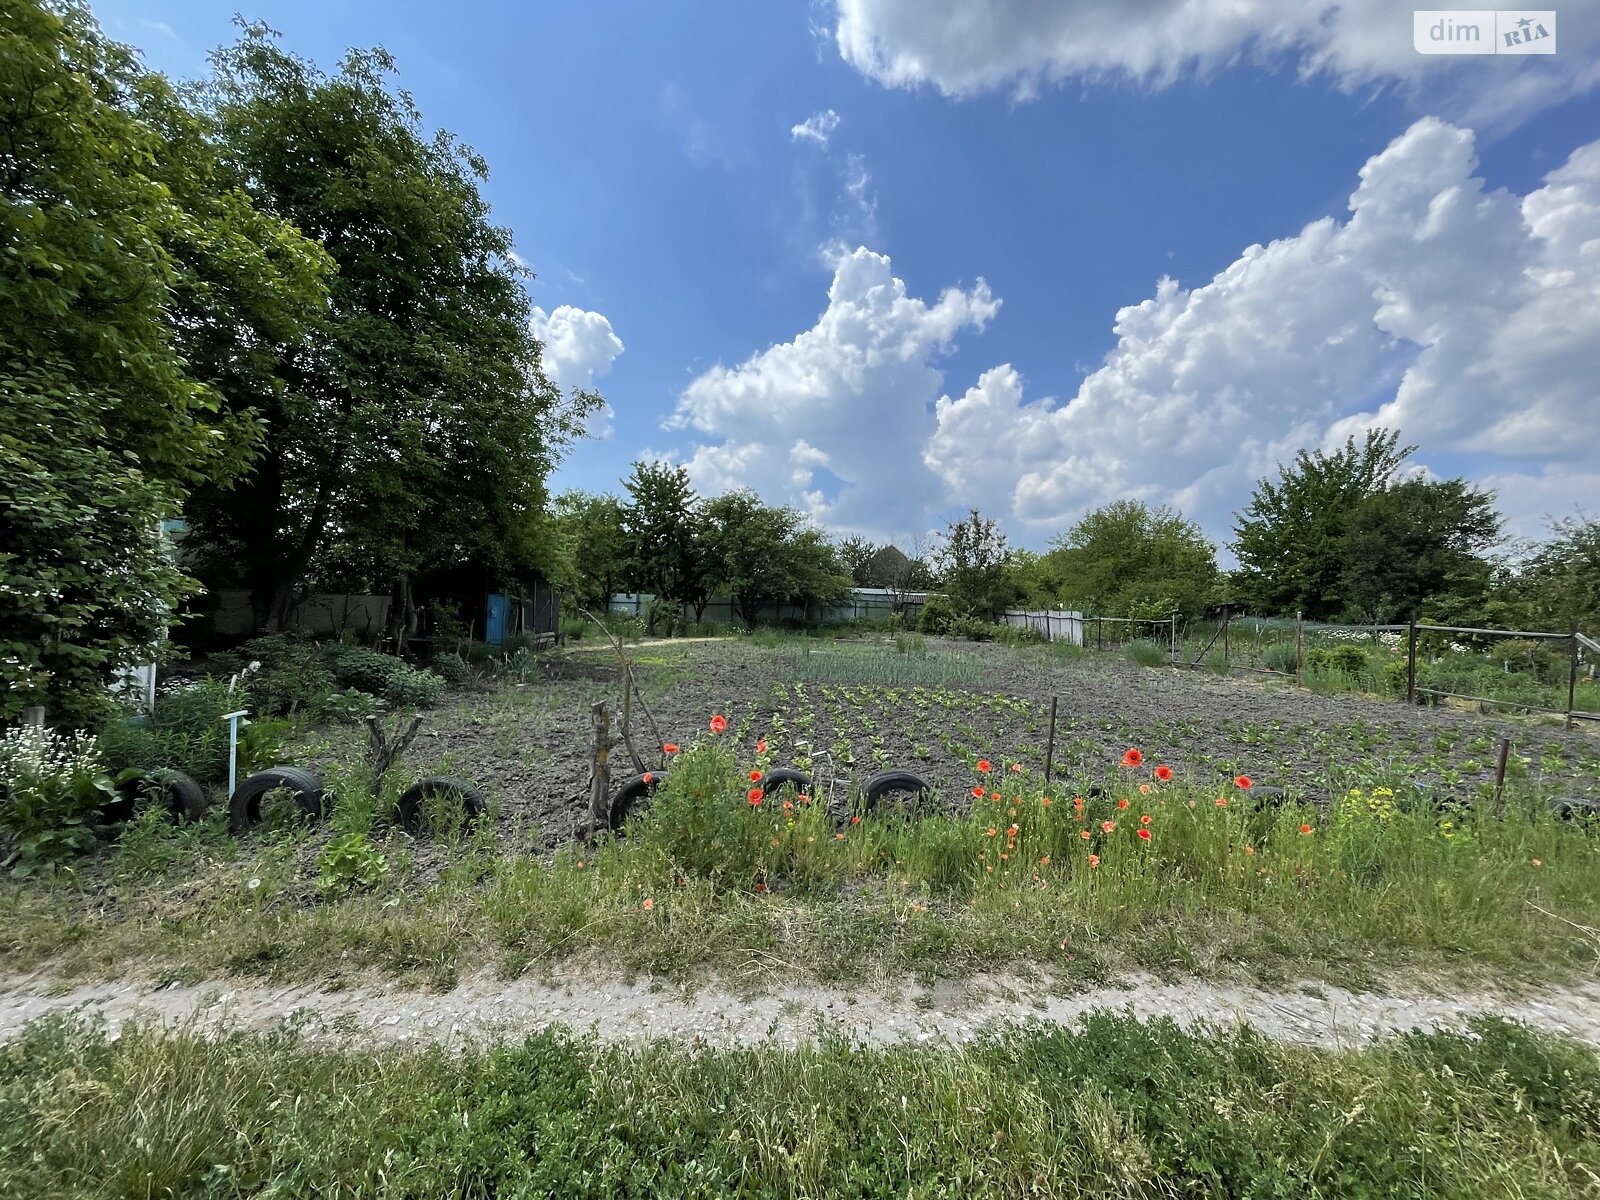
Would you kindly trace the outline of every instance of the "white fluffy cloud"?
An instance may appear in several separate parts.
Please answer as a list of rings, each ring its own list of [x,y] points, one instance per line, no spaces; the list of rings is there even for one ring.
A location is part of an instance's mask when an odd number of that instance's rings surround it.
[[[604,315],[563,304],[549,313],[536,305],[531,311],[530,328],[543,345],[543,364],[546,375],[564,390],[593,388],[596,379],[606,374],[625,347]],[[603,438],[611,434],[611,410],[609,405],[590,419],[591,436]]]
[[[1045,85],[1068,80],[1131,80],[1158,88],[1190,74],[1202,75],[1244,59],[1265,63],[1292,62],[1303,76],[1325,76],[1346,89],[1388,83],[1431,89],[1430,102],[1465,120],[1518,117],[1600,84],[1600,3],[1584,0],[1557,7],[1558,54],[1534,58],[1419,55],[1413,47],[1412,8],[1384,0],[1230,0],[1225,4],[1188,0],[1078,0],[1066,4],[1035,0],[836,0],[835,40],[845,61],[887,86],[930,85],[946,95],[965,96],[1000,88],[1026,99]],[[1493,8],[1483,1],[1467,7]]]
[[[791,138],[796,141],[810,141],[826,148],[834,131],[838,128],[841,121],[839,114],[830,108],[814,115],[803,122],[791,127]]]
[[[1164,278],[1152,298],[1116,314],[1118,344],[1066,403],[1025,401],[1022,380],[1009,364],[988,371],[962,397],[942,397],[924,459],[960,501],[979,503],[1036,530],[1059,529],[1087,509],[1121,495],[1177,504],[1221,536],[1255,479],[1302,446],[1330,444],[1375,424],[1396,427],[1428,453],[1482,454],[1515,530],[1532,533],[1541,512],[1570,510],[1600,474],[1600,447],[1591,434],[1600,422],[1600,339],[1600,141],[1583,147],[1526,197],[1487,191],[1476,177],[1472,133],[1425,118],[1362,167],[1347,221],[1320,220],[1293,237],[1250,248],[1207,284],[1189,291]]]
[[[929,501],[940,489],[940,481],[923,461],[923,446],[935,430],[931,407],[943,382],[937,364],[964,330],[982,331],[1001,305],[981,279],[968,290],[952,287],[931,303],[909,295],[886,257],[861,248],[837,258],[826,309],[812,328],[733,367],[720,365],[698,376],[683,392],[670,426],[691,431],[701,439],[686,462],[699,489],[713,493],[735,486],[751,486],[770,502],[797,503],[831,526],[857,528],[888,536],[924,527]]]

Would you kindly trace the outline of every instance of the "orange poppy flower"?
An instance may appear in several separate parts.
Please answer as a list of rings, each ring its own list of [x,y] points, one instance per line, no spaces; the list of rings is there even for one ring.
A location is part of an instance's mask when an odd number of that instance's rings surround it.
[[[1256,852],[1255,847],[1247,845],[1244,849],[1245,856],[1254,856]]]
[[[1310,835],[1313,831],[1312,827],[1308,824],[1302,824],[1300,827],[1300,833],[1303,835]]]
[[[1236,787],[1242,790],[1249,790],[1253,785],[1253,781],[1249,776],[1241,774],[1237,776],[1234,781]]]
[[[1052,802],[1051,798],[1047,796],[1041,797],[1041,806],[1047,808],[1051,806]]]
[[[860,824],[862,819],[860,815],[856,814],[851,816],[851,824],[856,825]]]
[[[1228,802],[1225,796],[1218,796],[1215,801],[1215,805],[1218,807],[1226,807]]]
[[[841,841],[845,840],[846,835],[842,832],[839,832],[834,835],[836,841]]]
[[[805,794],[797,794],[796,799],[800,804],[808,804],[811,802],[811,798]]]
[[[1143,755],[1138,749],[1130,748],[1124,752],[1121,762],[1122,767],[1135,768],[1143,764]]]
[[[1168,781],[1172,778],[1173,773],[1170,767],[1165,765],[1158,765],[1154,770],[1155,777],[1163,782]]]
[[[642,777],[643,782],[646,784],[650,784],[654,782],[654,776],[652,772],[645,772]]]
[[[1139,790],[1141,794],[1148,795],[1152,793],[1152,788],[1150,784],[1146,783],[1141,783],[1139,786]]]
[[[1111,820],[1106,820],[1102,822],[1101,827],[1102,831],[1106,833],[1110,833],[1114,831],[1116,827],[1116,823]]]
[[[752,788],[747,793],[747,801],[751,807],[756,807],[760,805],[763,799],[764,795],[763,791],[759,788]]]
[[[642,901],[642,909],[647,912],[654,909],[653,898],[647,897]]]
[[[974,798],[983,798],[986,794],[984,788],[980,786],[975,786],[971,792]]]
[[[793,808],[793,804],[790,800],[784,800],[782,807],[784,812],[791,812]]]
[[[988,774],[992,769],[992,765],[990,761],[986,759],[979,759],[976,765],[977,772]]]
[[[1129,800],[1125,798],[1119,798],[1116,805],[1119,810],[1124,810],[1128,808],[1130,804]]]
[[[1082,830],[1079,835],[1081,840],[1090,840],[1091,836],[1090,831],[1086,830]]]
[[[767,744],[766,739],[762,738],[756,742],[756,747],[759,754],[765,754],[767,751]]]
[[[1100,864],[1100,856],[1091,853],[1088,857],[1088,863],[1091,868],[1097,868]]]
[[[1041,866],[1049,866],[1051,859],[1049,855],[1043,855],[1039,861]]]
[[[1014,762],[1009,769],[1014,773],[1019,773],[1023,770],[1021,762]]]
[[[762,772],[759,770],[751,770],[749,773],[749,778],[752,782],[759,781],[762,777]]]
[[[663,752],[670,755],[679,753],[680,749],[679,745],[675,743],[664,743],[661,748]]]
[[[1148,841],[1152,839],[1151,831],[1147,828],[1140,827],[1136,832],[1138,836],[1141,840]]]
[[[1149,825],[1153,818],[1148,814],[1142,814],[1140,817],[1140,821],[1141,825]]]
[[[716,714],[709,720],[709,728],[711,732],[720,734],[726,730],[728,724],[726,718],[720,714]]]
[[[996,827],[990,826],[986,832],[986,836],[991,837],[991,838],[997,836],[998,831]]]

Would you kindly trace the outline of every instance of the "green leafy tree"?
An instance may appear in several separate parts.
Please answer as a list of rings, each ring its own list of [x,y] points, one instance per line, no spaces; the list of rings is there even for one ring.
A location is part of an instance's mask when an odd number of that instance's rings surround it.
[[[995,520],[982,517],[978,509],[972,508],[967,517],[948,524],[934,553],[942,585],[959,614],[993,621],[1014,597],[1006,570],[1009,557],[1006,539]]]
[[[1338,589],[1343,569],[1337,546],[1362,502],[1385,487],[1414,448],[1399,448],[1397,431],[1371,430],[1359,446],[1352,437],[1335,453],[1300,451],[1292,465],[1281,467],[1278,480],[1260,480],[1250,503],[1236,518],[1234,549],[1240,564],[1234,580],[1245,603],[1267,614],[1300,611],[1313,618],[1333,617],[1343,608]]]
[[[554,516],[562,545],[560,577],[556,581],[563,585],[579,605],[596,613],[609,610],[612,596],[621,590],[627,575],[629,543],[624,524],[624,507],[618,498],[608,493],[592,494],[570,489],[558,495],[554,503]]]
[[[89,719],[111,674],[153,655],[171,611],[193,584],[174,568],[156,530],[194,486],[225,487],[239,479],[261,446],[252,396],[231,404],[226,388],[259,384],[260,338],[293,338],[322,302],[326,263],[317,247],[230,186],[205,138],[206,125],[161,77],[142,68],[132,50],[106,40],[83,4],[11,0],[0,25],[0,529],[0,673],[6,685],[0,712],[42,702],[64,721]]]
[[[876,586],[869,582],[872,562],[879,549],[871,540],[858,535],[851,535],[841,539],[837,546],[837,556],[856,587]]]
[[[711,565],[711,588],[728,594],[734,611],[749,629],[756,626],[761,610],[771,605],[793,604],[809,610],[841,600],[852,585],[837,552],[821,532],[804,525],[801,515],[791,509],[764,505],[754,492],[739,489],[707,501],[702,509],[704,549]]]
[[[1337,592],[1347,617],[1380,623],[1398,622],[1429,604],[1433,615],[1451,622],[1477,618],[1492,582],[1493,566],[1482,554],[1500,538],[1500,520],[1491,495],[1459,479],[1438,481],[1414,479],[1394,484],[1368,497],[1356,508],[1335,547],[1341,569]]]
[[[646,592],[674,606],[692,605],[699,620],[710,597],[711,559],[705,552],[701,535],[702,503],[692,490],[686,468],[663,463],[636,462],[624,483],[628,498],[623,507],[623,527],[629,546],[625,578],[634,590]],[[649,620],[649,632],[654,633],[659,614],[653,608]]]
[[[1512,587],[1530,624],[1558,633],[1576,628],[1600,638],[1600,520],[1579,515],[1552,521],[1549,539],[1536,547],[1519,571]]]
[[[1098,614],[1162,617],[1177,611],[1192,616],[1203,612],[1219,581],[1214,546],[1194,522],[1166,506],[1151,507],[1138,500],[1124,498],[1085,514],[1068,532],[1055,540],[1049,553],[1039,560],[1037,586],[1062,606]]]
[[[259,207],[286,218],[322,244],[337,266],[323,318],[310,336],[284,349],[274,373],[281,385],[255,404],[266,426],[266,451],[246,488],[206,494],[194,507],[194,538],[242,565],[260,625],[277,624],[305,580],[317,574],[366,574],[392,580],[401,634],[411,619],[410,580],[420,570],[467,560],[484,563],[503,576],[531,576],[552,549],[544,480],[598,398],[581,391],[565,397],[543,374],[540,345],[528,326],[530,307],[507,230],[492,224],[478,185],[488,176],[485,161],[442,131],[429,136],[410,97],[389,87],[395,64],[384,51],[352,51],[331,76],[281,49],[268,29],[254,24],[235,45],[215,54],[216,73],[206,93],[223,162]]]

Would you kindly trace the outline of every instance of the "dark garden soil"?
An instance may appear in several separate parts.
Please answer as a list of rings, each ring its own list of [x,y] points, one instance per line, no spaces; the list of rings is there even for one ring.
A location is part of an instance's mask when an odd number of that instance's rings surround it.
[[[1022,781],[1043,780],[1051,699],[1058,700],[1051,787],[1068,796],[1117,775],[1116,764],[1129,746],[1201,787],[1229,788],[1236,773],[1286,789],[1291,798],[1324,801],[1331,779],[1424,791],[1432,797],[1479,803],[1492,784],[1498,737],[1512,738],[1511,787],[1524,790],[1531,781],[1545,794],[1600,798],[1600,742],[1592,733],[1500,715],[1411,706],[1379,698],[1316,695],[1281,682],[1136,666],[1108,653],[1061,663],[1047,649],[930,641],[925,656],[897,656],[893,643],[818,643],[810,655],[791,648],[766,649],[743,640],[643,644],[628,651],[662,741],[686,744],[705,733],[712,713],[724,714],[742,755],[754,763],[757,738],[767,739],[771,765],[811,762],[819,791],[841,812],[851,803],[851,788],[884,767],[909,769],[936,789],[936,803],[953,812],[969,808],[977,758],[991,758],[998,772],[1020,763]],[[400,772],[410,776],[448,772],[474,781],[498,807],[497,840],[507,849],[544,853],[574,837],[586,811],[590,704],[606,699],[616,720],[621,712],[620,669],[614,657],[590,647],[547,652],[529,679],[454,693],[434,709]],[[663,768],[650,723],[636,706],[631,734],[647,771]],[[332,731],[323,758],[358,754],[357,734]],[[636,773],[621,746],[612,754],[614,783]]]

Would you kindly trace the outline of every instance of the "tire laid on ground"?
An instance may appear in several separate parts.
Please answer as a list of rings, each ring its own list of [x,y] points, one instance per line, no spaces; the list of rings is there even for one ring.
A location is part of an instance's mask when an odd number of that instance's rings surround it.
[[[620,829],[631,814],[644,808],[655,791],[667,778],[666,771],[657,771],[635,776],[622,784],[613,795],[610,808],[610,825],[613,830]]]
[[[769,795],[783,787],[792,785],[798,793],[808,793],[813,785],[811,775],[794,768],[778,767],[767,772],[760,782],[763,793]]]
[[[1564,821],[1585,820],[1593,820],[1600,816],[1600,801],[1588,798],[1576,797],[1558,797],[1550,798],[1549,804],[1559,818]]]
[[[1256,785],[1248,790],[1247,795],[1256,810],[1272,807],[1281,807],[1288,801],[1283,788],[1273,785]]]
[[[239,783],[229,801],[230,831],[237,836],[261,821],[261,803],[266,794],[277,789],[286,789],[293,795],[296,805],[314,821],[323,817],[326,794],[317,774],[302,768],[285,766],[272,768],[255,773]]]
[[[149,769],[117,785],[118,797],[102,808],[101,817],[106,824],[120,824],[132,819],[139,799],[145,795],[156,797],[176,820],[187,823],[202,820],[209,808],[209,801],[204,788],[184,772],[167,768]]]
[[[448,798],[460,807],[464,825],[471,825],[486,814],[488,808],[486,799],[475,785],[459,777],[439,776],[420,779],[402,794],[396,806],[396,816],[399,824],[410,834],[421,837],[430,831],[426,827],[428,812],[427,801],[431,798]]]
[[[862,794],[865,808],[869,812],[875,812],[883,799],[888,796],[909,794],[915,797],[915,804],[919,805],[926,801],[932,790],[931,786],[920,777],[910,771],[891,769],[875,773],[862,785]]]

